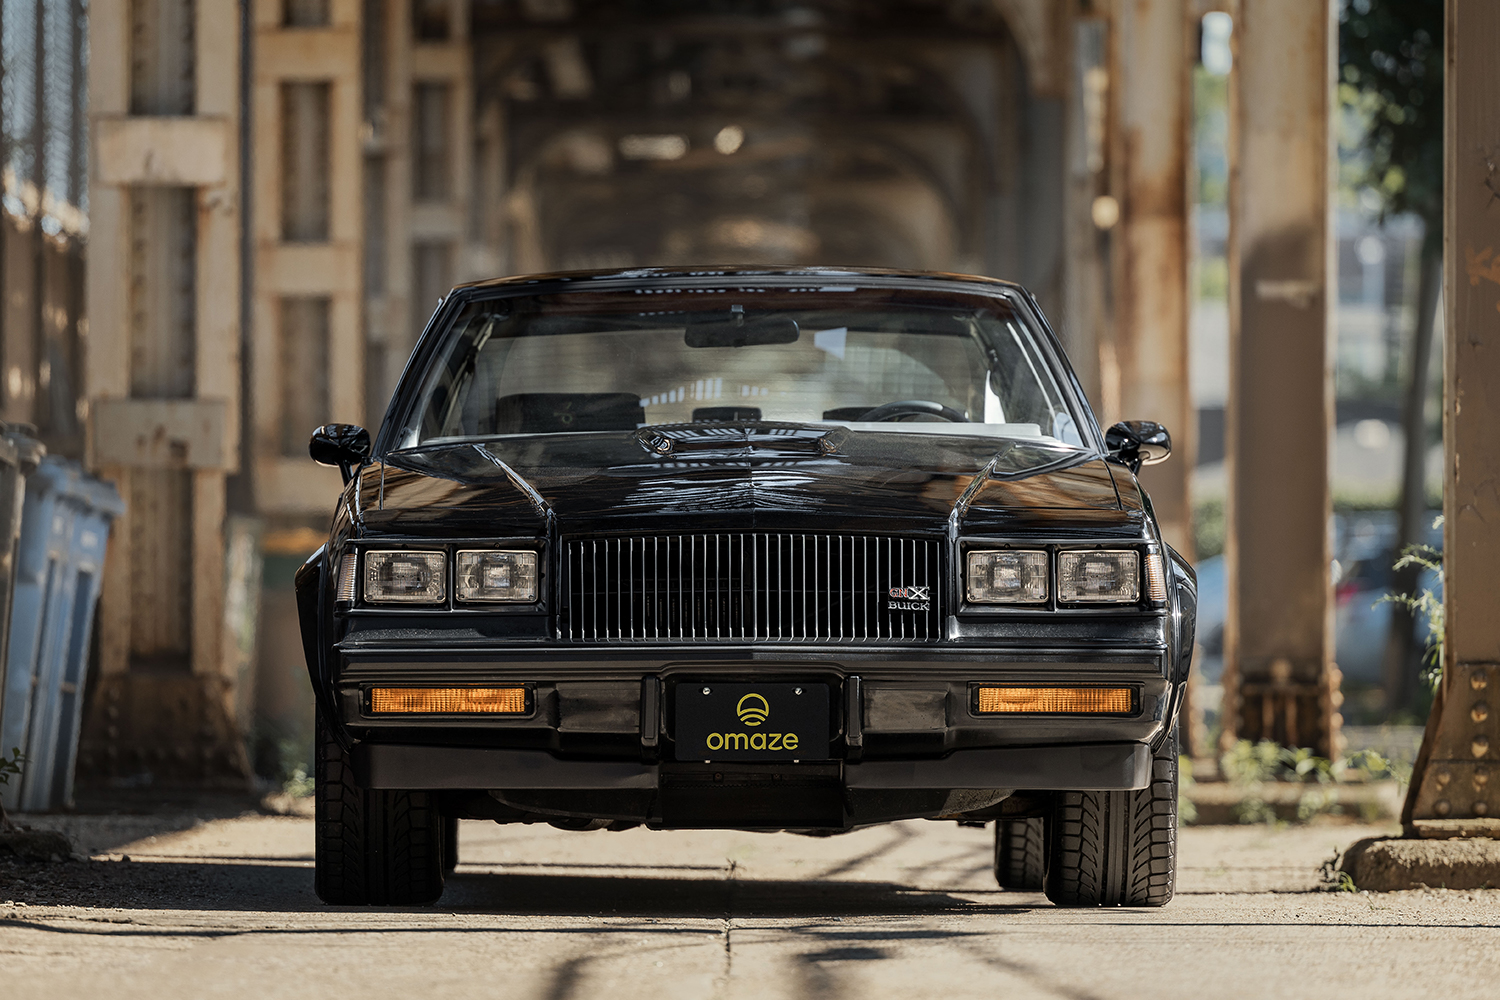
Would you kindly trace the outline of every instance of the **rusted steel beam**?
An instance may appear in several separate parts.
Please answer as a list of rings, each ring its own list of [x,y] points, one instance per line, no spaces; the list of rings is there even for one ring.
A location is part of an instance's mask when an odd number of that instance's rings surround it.
[[[1112,112],[1112,188],[1121,212],[1115,229],[1114,264],[1115,353],[1119,372],[1119,414],[1107,414],[1106,419],[1151,419],[1167,425],[1173,435],[1174,453],[1172,461],[1145,471],[1143,476],[1168,543],[1192,558],[1190,478],[1192,468],[1194,415],[1189,383],[1188,342],[1188,159],[1194,32],[1190,33],[1189,0],[1118,0],[1111,43]]]
[[[1495,72],[1494,54],[1500,50],[1500,6],[1489,0],[1448,0],[1445,55],[1444,300],[1444,583],[1446,618],[1443,676],[1412,781],[1404,819],[1410,832],[1425,836],[1500,835],[1500,616],[1495,613],[1495,573],[1500,561],[1500,77]]]
[[[234,0],[154,0],[134,4],[102,3],[89,8],[88,102],[91,132],[99,142],[91,187],[87,302],[91,328],[83,383],[89,404],[89,463],[127,498],[127,514],[115,524],[110,558],[105,564],[99,616],[101,678],[84,725],[77,770],[84,781],[140,776],[243,785],[249,774],[235,713],[236,655],[225,621],[225,481],[239,457],[240,315],[239,20]],[[121,441],[163,433],[161,447],[120,448]]]
[[[1340,749],[1339,675],[1333,661],[1329,523],[1328,441],[1333,412],[1329,314],[1336,301],[1330,239],[1331,106],[1336,58],[1336,4],[1311,0],[1242,0],[1234,30],[1238,48],[1231,89],[1230,386],[1227,434],[1229,477],[1226,550],[1229,607],[1225,638],[1224,737],[1273,740],[1331,755]]]

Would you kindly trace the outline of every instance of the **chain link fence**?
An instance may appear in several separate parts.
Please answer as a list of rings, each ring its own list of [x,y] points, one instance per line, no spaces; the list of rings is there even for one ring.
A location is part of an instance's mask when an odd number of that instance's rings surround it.
[[[87,156],[87,3],[83,0],[0,0],[0,419],[10,423],[33,424],[53,452],[76,457],[82,454],[82,364],[87,328],[84,312],[84,259],[88,227]]]

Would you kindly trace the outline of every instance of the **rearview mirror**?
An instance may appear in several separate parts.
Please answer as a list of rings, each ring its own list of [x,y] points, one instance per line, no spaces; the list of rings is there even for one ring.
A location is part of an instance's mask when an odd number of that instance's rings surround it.
[[[1105,439],[1107,452],[1111,458],[1128,466],[1133,473],[1138,473],[1142,465],[1152,465],[1165,461],[1171,453],[1171,441],[1169,432],[1163,425],[1150,421],[1128,421],[1115,424],[1106,432]]]
[[[371,439],[367,430],[357,425],[347,424],[328,424],[315,429],[309,444],[309,455],[318,464],[339,467],[346,485],[353,476],[355,469],[363,465],[368,458],[371,450]]]
[[[693,348],[716,347],[737,347],[795,343],[799,339],[800,329],[795,320],[783,315],[747,316],[741,306],[732,306],[730,312],[701,314],[688,321],[684,335],[685,345]]]

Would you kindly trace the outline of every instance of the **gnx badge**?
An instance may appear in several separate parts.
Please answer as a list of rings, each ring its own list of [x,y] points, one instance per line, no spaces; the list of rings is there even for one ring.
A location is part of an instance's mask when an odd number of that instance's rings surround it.
[[[906,611],[927,612],[930,607],[930,586],[889,587],[887,610],[892,611]]]

